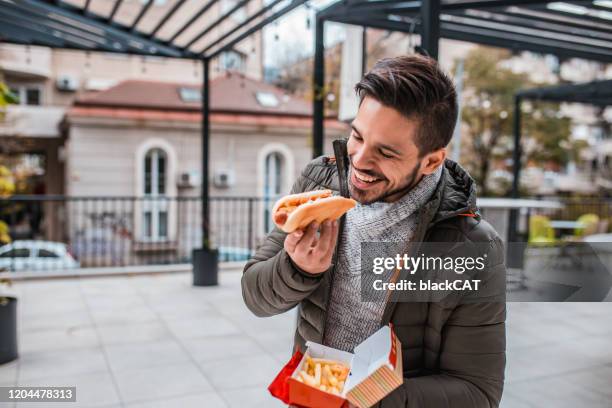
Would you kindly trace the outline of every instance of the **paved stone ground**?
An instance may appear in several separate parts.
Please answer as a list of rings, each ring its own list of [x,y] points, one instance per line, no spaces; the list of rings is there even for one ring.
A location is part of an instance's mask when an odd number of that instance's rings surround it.
[[[0,385],[77,385],[78,403],[53,404],[52,407],[207,407],[278,407],[283,406],[268,395],[266,387],[284,362],[290,357],[295,315],[291,312],[277,317],[261,319],[252,315],[242,303],[239,272],[222,272],[219,288],[192,288],[189,273],[17,282],[14,287],[19,294],[19,327],[20,357],[17,361],[0,366]],[[502,408],[551,407],[612,407],[612,303],[572,304],[537,303],[513,303],[509,305],[507,383]],[[40,408],[40,403],[16,405]]]

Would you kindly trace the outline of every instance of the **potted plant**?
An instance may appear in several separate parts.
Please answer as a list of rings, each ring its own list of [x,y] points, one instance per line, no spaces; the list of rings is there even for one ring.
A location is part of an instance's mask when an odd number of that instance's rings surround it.
[[[0,282],[0,364],[6,363],[16,359],[18,357],[17,344],[17,297],[10,291],[11,283],[10,279],[1,279]]]

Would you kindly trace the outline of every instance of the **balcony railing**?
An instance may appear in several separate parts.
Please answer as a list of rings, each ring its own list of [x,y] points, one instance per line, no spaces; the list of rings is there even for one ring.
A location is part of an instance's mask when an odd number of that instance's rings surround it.
[[[190,262],[192,249],[202,246],[201,201],[200,197],[76,197],[54,196],[16,196],[0,200],[0,217],[8,226],[13,243],[0,248],[0,270],[5,257],[5,269],[45,269],[70,266],[70,260],[63,263],[54,258],[75,258],[77,267],[95,267],[185,263]],[[210,202],[210,231],[212,246],[219,249],[219,261],[242,261],[247,260],[272,226],[269,211],[276,200],[253,197],[211,197]],[[31,259],[15,261],[15,254],[27,255]],[[6,253],[10,248],[14,248],[12,253]],[[64,247],[68,254],[63,254]],[[6,258],[14,260],[9,263]]]

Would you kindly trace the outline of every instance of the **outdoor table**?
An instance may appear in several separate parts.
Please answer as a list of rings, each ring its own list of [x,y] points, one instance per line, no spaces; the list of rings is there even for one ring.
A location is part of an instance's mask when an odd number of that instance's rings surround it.
[[[521,218],[520,222],[525,226],[522,229],[526,230],[526,220],[529,210],[534,209],[558,209],[562,208],[562,204],[558,201],[548,200],[520,199],[504,198],[478,198],[477,204],[482,213],[484,218],[493,226],[501,237],[507,241],[508,237],[509,221],[510,211],[514,209],[521,210]]]
[[[576,221],[557,220],[553,220],[551,221],[550,222],[550,226],[554,229],[570,229],[568,230],[582,229],[586,227],[584,223]]]

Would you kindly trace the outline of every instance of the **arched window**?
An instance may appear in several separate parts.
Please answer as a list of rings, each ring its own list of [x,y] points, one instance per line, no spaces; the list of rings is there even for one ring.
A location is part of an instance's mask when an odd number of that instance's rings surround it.
[[[135,195],[142,198],[136,201],[134,212],[135,229],[137,239],[144,242],[150,242],[171,241],[175,239],[176,229],[176,204],[175,199],[177,192],[175,183],[177,158],[173,146],[165,140],[155,138],[146,140],[137,148],[135,157],[136,163],[136,176]]]
[[[156,241],[168,239],[168,203],[165,199],[168,182],[167,177],[167,155],[161,148],[152,148],[146,154],[144,160],[144,189],[143,194],[145,197],[143,208],[143,239]]]
[[[294,158],[289,146],[283,143],[268,143],[260,148],[258,155],[258,184],[257,195],[262,198],[260,209],[258,227],[259,234],[266,235],[274,226],[271,217],[271,209],[277,199],[281,196],[288,193],[293,182],[294,172]]]
[[[164,195],[167,183],[166,179],[167,175],[167,155],[161,148],[155,148],[149,150],[145,156],[144,170],[144,196],[151,196]]]
[[[272,152],[267,154],[265,158],[264,185],[263,197],[266,204],[264,218],[264,227],[266,232],[269,232],[272,228],[271,215],[270,213],[271,209],[269,203],[275,201],[282,194],[283,180],[283,158],[279,152]]]

